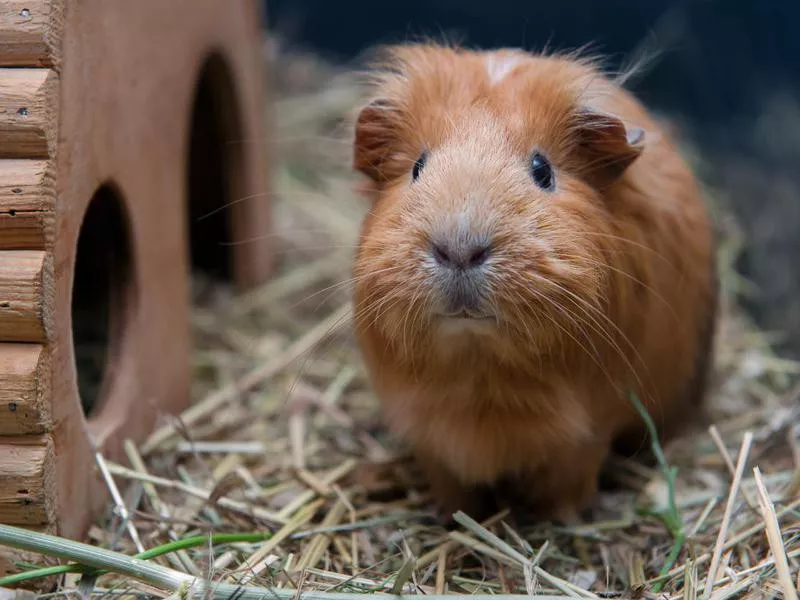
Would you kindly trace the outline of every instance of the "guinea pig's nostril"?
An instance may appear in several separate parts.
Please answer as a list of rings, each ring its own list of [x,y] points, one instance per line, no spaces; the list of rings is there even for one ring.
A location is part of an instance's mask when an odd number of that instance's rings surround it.
[[[431,243],[431,254],[439,265],[450,268],[461,269],[469,269],[481,266],[489,257],[491,250],[488,245],[468,245],[462,246],[437,243]]]
[[[443,266],[454,266],[454,262],[450,256],[447,250],[444,246],[434,243],[432,245],[432,252],[433,256],[438,263]]]
[[[482,265],[488,258],[490,254],[490,246],[482,246],[474,249],[470,257],[469,262],[470,267],[476,267]]]

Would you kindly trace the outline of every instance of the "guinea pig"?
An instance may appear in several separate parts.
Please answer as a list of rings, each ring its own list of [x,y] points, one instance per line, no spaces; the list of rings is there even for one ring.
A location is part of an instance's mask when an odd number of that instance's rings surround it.
[[[372,75],[369,101],[358,109],[354,124],[353,165],[369,185],[372,205],[363,223],[354,264],[354,324],[357,340],[389,430],[406,443],[420,465],[440,509],[480,514],[479,490],[503,488],[518,496],[536,518],[574,522],[593,503],[602,467],[613,450],[647,447],[647,431],[630,398],[634,393],[654,421],[662,444],[671,439],[702,406],[706,393],[718,298],[714,229],[694,176],[665,131],[636,98],[594,62],[574,55],[539,55],[512,49],[478,51],[423,43],[390,47]]]

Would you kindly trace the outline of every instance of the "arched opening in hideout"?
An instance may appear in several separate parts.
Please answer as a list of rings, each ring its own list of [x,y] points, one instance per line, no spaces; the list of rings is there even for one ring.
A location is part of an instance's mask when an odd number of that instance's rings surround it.
[[[79,235],[74,272],[71,309],[73,344],[78,390],[85,417],[90,418],[100,410],[113,386],[114,379],[124,346],[124,340],[133,317],[137,296],[135,270],[129,219],[120,192],[108,182],[97,189],[86,211]]]
[[[236,217],[243,201],[243,156],[244,152],[239,104],[231,71],[225,58],[214,52],[205,61],[199,72],[191,115],[188,164],[187,169],[189,253],[194,289],[193,300],[198,303],[198,296],[202,297],[202,284],[223,282],[235,284],[234,264],[236,249],[231,243],[235,238]]]

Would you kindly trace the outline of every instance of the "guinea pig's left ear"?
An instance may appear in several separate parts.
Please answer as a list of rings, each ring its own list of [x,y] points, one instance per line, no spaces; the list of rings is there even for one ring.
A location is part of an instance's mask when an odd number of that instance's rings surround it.
[[[359,110],[355,124],[355,133],[353,155],[353,165],[355,169],[363,173],[377,183],[386,178],[383,169],[384,163],[391,153],[395,137],[396,109],[389,100],[380,98],[374,100]]]
[[[576,116],[575,133],[581,162],[588,177],[598,184],[610,184],[621,176],[624,172],[641,154],[644,149],[645,133],[643,129],[635,127],[628,127],[618,118],[612,115],[590,110],[583,110]]]

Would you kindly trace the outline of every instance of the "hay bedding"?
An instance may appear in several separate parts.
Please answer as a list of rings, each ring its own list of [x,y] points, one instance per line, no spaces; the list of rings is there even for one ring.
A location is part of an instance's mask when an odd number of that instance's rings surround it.
[[[621,461],[612,469],[621,488],[599,497],[591,520],[579,527],[521,526],[502,513],[481,525],[465,519],[450,533],[435,523],[430,499],[409,462],[380,429],[376,407],[348,326],[348,296],[351,258],[364,205],[353,193],[347,140],[341,134],[340,119],[359,99],[352,79],[305,55],[277,60],[273,75],[279,96],[271,112],[274,128],[275,245],[280,264],[275,278],[262,288],[237,298],[222,286],[197,279],[194,324],[196,337],[194,398],[200,402],[174,428],[160,431],[138,450],[128,446],[133,468],[108,465],[132,515],[131,522],[144,548],[206,532],[274,532],[267,541],[190,549],[157,560],[165,566],[211,580],[307,592],[402,592],[412,594],[528,594],[582,597],[698,597],[713,586],[714,598],[789,596],[800,583],[800,422],[793,376],[798,367],[772,355],[767,337],[744,320],[729,299],[740,283],[730,269],[738,239],[726,216],[721,253],[726,297],[710,412],[715,428],[690,434],[667,449],[667,462],[678,470],[672,498],[687,538],[673,566],[660,575],[676,540],[663,515],[670,502],[670,486],[663,470]],[[91,531],[92,543],[133,555],[136,549],[118,511]],[[95,594],[163,597],[168,595],[131,579],[106,574],[95,582]],[[78,575],[68,575],[60,589],[75,589]]]

